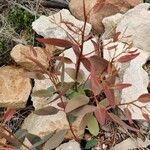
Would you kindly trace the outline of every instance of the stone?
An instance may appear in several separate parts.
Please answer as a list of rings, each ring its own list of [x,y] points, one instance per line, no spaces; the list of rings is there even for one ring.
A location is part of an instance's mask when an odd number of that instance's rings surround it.
[[[150,141],[147,137],[145,141],[143,141],[140,139],[139,138],[135,139],[131,138],[127,138],[127,139],[116,145],[111,149],[114,150],[122,150],[135,149],[139,149],[143,148],[141,149],[145,148],[144,149],[148,147],[146,146],[149,146]]]
[[[123,13],[132,8],[138,4],[144,2],[141,0],[110,0],[112,1],[106,0],[104,6],[100,9],[97,11],[95,11],[95,8],[93,8],[100,0],[87,0],[89,1],[85,1],[85,8],[86,12],[88,15],[87,21],[91,24],[92,24],[93,28],[99,33],[102,33],[104,30],[102,22],[103,18],[113,15],[120,12],[121,13]],[[75,17],[79,19],[84,20],[83,5],[83,0],[71,0],[69,4],[69,7],[71,12]],[[104,1],[102,0],[101,0],[101,5]]]
[[[49,63],[47,55],[45,53],[43,48],[38,47],[34,47],[34,49],[36,53],[37,56],[35,56],[31,50],[31,47],[30,46],[26,46],[21,44],[19,44],[15,46],[10,53],[11,56],[16,63],[26,69],[31,71],[38,70],[41,68],[31,60],[30,60],[26,57],[31,57],[37,60],[46,68],[50,67],[49,66]],[[49,48],[52,52],[54,49],[54,48],[52,45],[51,48]],[[51,55],[50,51],[48,51],[49,53],[49,55]]]
[[[33,105],[35,109],[35,110],[48,106],[50,101],[51,100],[55,98],[56,98],[57,95],[54,95],[51,97],[46,98],[48,97],[38,97],[31,94],[31,99],[33,103]],[[41,90],[45,90],[49,88],[51,86],[53,86],[52,81],[51,83],[50,79],[47,78],[43,80],[39,80],[35,79],[34,82],[34,88],[33,86],[32,93],[34,93],[36,91]],[[47,77],[46,75],[45,77]]]
[[[81,150],[80,145],[79,143],[74,140],[72,140],[68,142],[60,145],[60,146],[55,149],[57,150]]]
[[[35,30],[36,33],[46,38],[53,38],[64,39],[68,40],[72,39],[72,37],[79,42],[81,41],[81,37],[82,38],[80,29],[82,29],[85,22],[77,20],[74,16],[72,16],[70,12],[66,9],[62,9],[57,13],[53,15],[46,17],[48,16],[41,16],[36,20],[32,23],[32,27],[34,31]],[[85,32],[85,36],[86,36],[90,33],[91,29],[91,25],[87,23],[86,25]]]
[[[119,73],[119,77],[117,81],[117,82],[126,83],[132,84],[132,86],[124,89],[119,93],[118,94],[117,96],[120,97],[121,101],[122,104],[131,102],[137,99],[140,95],[148,93],[147,86],[148,88],[149,80],[148,73],[144,70],[142,66],[145,64],[149,56],[149,53],[145,51],[138,49],[137,54],[138,52],[141,54],[134,59],[127,63],[119,64],[118,63],[118,68],[120,68]],[[135,105],[131,105],[127,108],[129,108],[132,114],[132,118],[135,119],[144,119],[144,118],[140,109],[139,108],[134,106]],[[110,51],[110,49],[108,52],[107,48],[110,47],[110,44],[108,44],[104,49],[104,58],[108,60],[111,60],[114,54],[115,49]],[[123,51],[124,43],[118,42],[114,43],[111,43],[111,46],[114,44],[118,44],[117,48],[115,56],[116,56]],[[140,107],[141,107],[146,105],[148,109],[150,107],[150,103],[145,103],[145,104],[138,102],[134,103]],[[132,51],[137,49],[138,48],[132,47],[130,50]],[[105,44],[111,41],[109,40],[105,40],[104,43]],[[145,109],[142,110],[146,112],[150,115],[150,113]],[[121,109],[124,109],[125,105],[121,106],[123,107],[120,106]]]
[[[133,43],[133,46],[143,50],[145,51],[149,51],[150,53],[150,31],[150,9],[149,11],[150,4],[146,3],[145,3],[137,5],[135,8],[134,8],[130,10],[125,14],[123,18],[118,24],[116,30],[116,32],[121,32],[123,36],[123,37],[121,40],[122,42]]]
[[[24,108],[26,104],[30,94],[32,88],[30,79],[29,78],[25,78],[23,77],[24,71],[23,69],[10,66],[5,66],[0,68],[0,88],[1,86],[0,93],[0,107],[9,107],[20,108]]]
[[[69,126],[68,122],[66,118],[66,114],[62,111],[61,112],[62,108],[59,107],[60,110],[57,114],[51,115],[46,115],[42,116],[31,113],[24,121],[21,128],[24,129],[28,130],[29,133],[34,134],[40,137],[42,137],[48,134],[48,133],[65,129],[69,129]],[[72,125],[73,128],[75,133],[78,137],[82,137],[84,132],[84,131],[80,129],[80,125],[81,119],[80,116]],[[68,132],[68,133],[65,138],[70,139],[74,138],[70,130]],[[60,101],[59,99],[51,103],[51,106],[56,107],[58,107],[57,105]]]
[[[102,20],[103,26],[104,24],[104,30],[105,28],[103,35],[102,33],[102,37],[100,38],[104,39],[108,39],[112,38],[115,34],[116,32],[116,28],[118,24],[122,19],[123,18],[123,14],[118,13],[112,16],[106,17]]]

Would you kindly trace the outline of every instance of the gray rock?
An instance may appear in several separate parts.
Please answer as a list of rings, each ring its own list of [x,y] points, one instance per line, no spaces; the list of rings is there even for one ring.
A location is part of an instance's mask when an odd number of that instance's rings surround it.
[[[150,52],[150,17],[150,10],[148,10],[150,6],[150,4],[146,3],[145,3],[137,5],[135,8],[134,8],[130,10],[125,14],[123,18],[118,25],[116,29],[116,32],[121,32],[124,37],[120,40],[129,43],[133,43],[134,46],[145,51],[149,51]]]
[[[32,27],[37,33],[38,34],[44,37],[51,38],[67,39],[70,40],[71,36],[79,42],[80,42],[82,37],[81,36],[81,31],[78,29],[81,29],[83,27],[84,23],[85,22],[77,20],[73,15],[72,17],[71,13],[66,9],[62,9],[62,10],[55,14],[47,17],[48,16],[42,16],[32,23]],[[89,34],[91,30],[91,25],[87,23],[86,25],[85,36]]]
[[[135,100],[141,95],[147,93],[148,93],[147,86],[148,88],[149,80],[148,73],[142,68],[143,64],[145,64],[149,56],[149,52],[148,52],[138,49],[138,51],[136,52],[140,52],[140,55],[134,59],[127,63],[120,64],[119,62],[117,65],[118,67],[116,68],[120,68],[119,73],[119,77],[117,81],[117,82],[133,84],[131,85],[133,86],[123,89],[121,92],[117,93],[117,98],[118,96],[121,100],[121,103],[127,103],[131,102]],[[118,42],[116,43],[112,43],[105,46],[104,51],[104,58],[108,60],[113,59],[111,58],[115,55],[114,54],[115,49],[110,51],[111,50],[107,50],[107,48],[115,44],[119,45],[117,47],[117,48],[115,56],[116,56],[123,51],[124,43]],[[132,114],[132,118],[135,119],[144,119],[144,118],[140,109],[132,105],[129,108]],[[139,107],[144,106],[150,107],[150,103],[142,104],[144,103],[137,102],[136,103]],[[105,40],[104,42],[105,44],[109,42],[111,40]],[[138,48],[131,47],[133,48],[129,49],[132,51]],[[149,114],[149,112],[145,109],[143,109],[143,110]],[[124,109],[125,105],[124,105],[120,108]]]
[[[102,39],[108,39],[112,38],[116,31],[116,28],[118,24],[123,18],[123,14],[117,13],[117,14],[112,16],[106,17],[102,20],[102,22],[104,26],[105,30],[103,31],[105,31],[102,36]]]

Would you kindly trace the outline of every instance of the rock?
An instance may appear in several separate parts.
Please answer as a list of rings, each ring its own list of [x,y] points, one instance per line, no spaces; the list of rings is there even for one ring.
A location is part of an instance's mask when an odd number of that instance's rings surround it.
[[[48,17],[44,16],[42,16],[32,23],[32,27],[37,33],[38,34],[44,37],[49,38],[54,38],[65,39],[70,40],[70,37],[72,40],[72,37],[79,42],[80,42],[82,37],[78,34],[81,34],[81,31],[78,29],[80,29],[83,27],[84,23],[85,22],[77,20],[74,16],[73,17],[67,9],[62,9],[57,13]],[[86,23],[85,36],[89,34],[91,30],[91,25]]]
[[[35,56],[31,50],[31,47],[29,46],[25,46],[21,44],[19,44],[15,46],[12,50],[10,54],[14,61],[21,66],[28,70],[34,71],[32,70],[37,70],[41,67],[36,66],[38,65],[36,64],[32,61],[25,57],[28,56],[26,57],[31,57],[37,60],[46,68],[50,67],[49,66],[49,62],[47,57],[43,49],[39,47],[34,47],[35,53],[36,51],[37,56]],[[52,45],[50,49],[52,52],[54,49],[54,48]],[[49,55],[51,55],[50,53],[49,51]]]
[[[145,51],[149,51],[150,53],[150,31],[150,11],[148,10],[150,6],[150,4],[146,3],[143,3],[130,10],[125,14],[123,18],[118,25],[116,29],[116,32],[121,32],[124,37],[124,38],[121,39],[122,42],[133,43],[134,47],[136,47]]]
[[[52,82],[49,80],[51,79],[37,80],[38,79],[34,80],[34,86],[32,92],[33,93],[36,91],[41,90],[45,90],[51,86],[52,86]],[[44,106],[48,105],[48,98],[41,97],[43,98],[39,97],[38,97],[31,95],[31,99],[33,103],[34,108],[37,109],[43,108]]]
[[[89,1],[85,1],[85,5],[86,13],[89,13],[88,18],[88,22],[92,24],[93,27],[97,32],[102,33],[104,29],[103,30],[103,26],[102,22],[103,18],[113,15],[120,12],[123,13],[132,8],[138,4],[144,2],[141,0],[110,0],[112,1],[106,0],[106,1],[103,7],[96,12],[94,6],[99,2],[100,2],[99,0],[87,0]],[[71,12],[75,17],[79,19],[84,20],[83,5],[83,0],[71,0],[69,6]],[[101,3],[101,4],[105,1],[101,0]]]
[[[147,93],[148,93],[147,86],[148,88],[149,80],[148,73],[142,68],[143,64],[145,64],[149,56],[149,53],[138,49],[137,53],[140,52],[140,55],[131,61],[127,63],[122,64],[118,64],[119,68],[120,68],[119,73],[119,77],[117,82],[127,83],[132,84],[132,86],[127,88],[123,89],[121,93],[117,93],[120,94],[116,96],[119,96],[121,99],[121,103],[128,103],[135,100],[141,95]],[[129,108],[132,114],[132,118],[135,119],[144,119],[142,115],[142,113],[140,109],[132,105],[131,104]],[[105,47],[104,52],[104,58],[108,60],[110,60],[114,54],[114,50],[109,51],[108,52],[107,47],[110,47],[110,44],[109,44]],[[115,56],[116,56],[123,51],[124,43],[118,42],[117,50]],[[145,106],[150,107],[150,103],[142,104],[144,103],[136,102],[136,104],[140,107]],[[138,48],[134,48],[129,49],[132,51]],[[142,109],[149,114],[150,114],[146,109]],[[107,43],[111,40],[107,40],[103,43],[106,44],[105,42],[107,41]],[[120,108],[124,109],[125,106],[124,105]],[[111,44],[111,45],[112,46],[114,43]]]
[[[8,107],[21,108],[25,107],[26,104],[30,94],[31,90],[31,83],[29,78],[23,78],[24,70],[19,68],[9,66],[5,66],[0,68],[0,88],[1,86],[0,93],[0,106],[3,107]]]
[[[139,138],[135,139],[131,138],[129,138],[116,145],[111,149],[114,150],[121,150],[136,149],[147,148],[148,145],[149,147],[150,140],[147,138],[144,142],[140,139]]]
[[[68,142],[60,145],[60,146],[55,149],[57,150],[81,150],[80,145],[79,143],[73,140],[72,140]]]
[[[33,113],[28,116],[24,121],[22,125],[22,129],[27,129],[29,133],[34,134],[38,136],[42,137],[46,135],[51,132],[54,132],[56,130],[69,129],[69,125],[67,119],[66,120],[66,115],[63,111],[59,111],[57,114],[51,115],[47,115],[43,116],[37,115]],[[82,138],[84,131],[79,128],[81,120],[80,116],[72,125],[73,128],[76,135]],[[69,130],[68,133],[66,136],[67,139],[72,139],[73,137],[72,133]],[[59,98],[58,100],[52,103],[51,102],[51,106],[59,107],[56,105],[60,102]]]
[[[116,28],[118,24],[121,20],[123,17],[123,15],[119,13],[116,14],[112,16],[106,17],[102,20],[103,26],[104,24],[105,31],[102,35],[102,39],[109,39],[113,37],[113,34],[114,36],[116,32]]]

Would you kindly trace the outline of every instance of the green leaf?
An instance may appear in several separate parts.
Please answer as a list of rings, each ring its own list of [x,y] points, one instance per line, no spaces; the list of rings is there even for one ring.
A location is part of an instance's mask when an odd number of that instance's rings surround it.
[[[38,90],[32,93],[32,96],[39,97],[46,97],[44,98],[49,97],[53,96],[53,91],[48,90],[50,89],[43,90],[45,89],[41,90]]]
[[[23,142],[25,138],[25,137],[28,133],[27,130],[23,129],[19,129],[16,133],[15,131],[15,137],[21,141]]]
[[[39,109],[35,111],[34,110],[34,114],[41,115],[53,115],[57,113],[58,113],[59,110],[56,108],[52,106],[47,106],[47,107]]]
[[[30,142],[32,145],[33,145],[41,140],[42,139],[38,136],[30,133],[28,133],[27,138]]]
[[[72,123],[78,118],[72,114],[69,114],[67,117],[67,118],[70,124],[71,123]]]
[[[97,140],[95,139],[93,139],[91,140],[86,143],[85,149],[91,149],[93,147],[97,145]]]
[[[99,125],[96,119],[93,115],[90,115],[87,122],[87,126],[89,131],[92,135],[97,136],[99,133]]]
[[[50,133],[42,138],[42,139],[34,144],[33,145],[32,149],[38,148],[46,142],[53,136],[54,132],[53,132],[51,133]]]
[[[57,132],[55,132],[57,133],[53,135],[45,144],[43,148],[43,150],[51,150],[59,146],[62,142],[63,141],[66,134],[68,130],[66,128],[65,130],[61,130]]]
[[[67,104],[65,109],[66,113],[70,112],[80,107],[89,103],[89,98],[87,96],[83,95],[77,95],[70,100],[69,101]]]

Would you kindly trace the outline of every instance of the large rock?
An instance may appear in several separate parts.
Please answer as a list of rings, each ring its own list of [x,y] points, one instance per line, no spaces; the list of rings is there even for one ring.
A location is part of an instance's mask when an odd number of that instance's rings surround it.
[[[48,134],[48,133],[56,131],[65,129],[70,129],[69,126],[68,122],[66,118],[66,114],[62,111],[60,110],[57,114],[51,115],[47,115],[43,116],[37,115],[33,113],[28,116],[24,121],[22,125],[22,129],[27,129],[29,133],[34,134],[38,136],[42,137]],[[82,137],[84,132],[84,131],[80,129],[81,117],[79,117],[72,125],[74,132],[77,136]],[[60,102],[59,98],[58,100],[52,103],[51,102],[51,106],[55,107],[59,107],[56,105]],[[73,137],[73,136],[70,130],[69,130],[67,136],[66,134],[66,138],[72,139]],[[58,109],[63,109],[61,108],[60,108]]]
[[[149,56],[149,53],[138,49],[137,53],[140,52],[140,55],[131,61],[127,63],[119,64],[118,65],[120,69],[119,71],[119,75],[118,82],[127,83],[133,84],[131,85],[133,86],[123,89],[121,93],[118,93],[120,98],[121,99],[121,103],[127,103],[131,102],[135,100],[141,95],[147,93],[148,93],[147,86],[148,88],[149,80],[148,73],[144,70],[142,66],[145,64]],[[142,115],[142,114],[141,110],[133,105],[129,105],[131,106],[129,108],[132,114],[132,118],[135,119],[144,119]],[[114,55],[114,53],[115,49],[110,51],[110,49],[108,52],[107,48],[110,47],[110,45],[109,43],[106,47],[105,45],[104,54],[104,58],[108,59],[106,60],[111,60]],[[118,42],[117,45],[118,43],[117,49],[115,55],[116,56],[121,53],[124,49],[124,43]],[[150,107],[150,103],[142,104],[144,103],[136,102],[136,104],[140,107],[147,105],[147,107]],[[109,40],[105,40],[104,43],[105,44],[111,41]],[[129,49],[132,51],[138,48],[134,48]],[[146,110],[142,109],[150,115],[150,113],[145,109]],[[125,105],[124,105],[120,108],[124,109]],[[115,43],[111,43],[111,46],[114,44]]]
[[[87,0],[89,1],[85,1],[86,14],[87,13],[89,13],[88,18],[88,22],[92,24],[93,28],[98,32],[101,33],[103,32],[103,28],[102,21],[105,17],[113,15],[120,12],[122,13],[126,12],[126,11],[140,3],[144,2],[141,0],[107,0],[106,1],[103,7],[96,12],[95,13],[95,9],[96,8],[92,9],[97,3],[101,1],[101,4],[105,1],[101,0]],[[83,5],[83,0],[71,0],[69,5],[70,11],[71,11],[73,15],[79,19],[84,20]]]
[[[37,60],[46,68],[50,67],[49,66],[49,63],[48,58],[46,54],[42,48],[38,47],[34,47],[34,51],[35,51],[37,56],[36,57],[32,51],[30,46],[25,46],[21,44],[19,44],[15,46],[12,50],[10,54],[14,61],[18,64],[26,69],[34,71],[32,70],[38,70],[41,68],[31,60],[30,60],[26,57],[31,57]],[[54,50],[54,48],[52,45],[49,49],[51,50],[49,51],[48,52],[50,57],[51,53],[49,52]]]
[[[31,85],[30,80],[29,78],[25,78],[23,77],[24,71],[25,70],[9,66],[5,66],[0,68],[0,88],[1,86],[0,93],[0,107],[8,107],[21,108],[25,107],[26,104],[31,91]]]
[[[133,43],[134,46],[143,50],[148,51],[150,52],[150,17],[150,12],[149,7],[150,9],[150,4],[146,3],[143,3],[130,10],[126,13],[121,21],[118,25],[116,29],[116,32],[121,32],[123,34],[124,38],[121,39],[121,41],[131,43]]]
[[[116,28],[118,24],[123,18],[124,15],[119,13],[116,14],[112,16],[106,17],[102,20],[103,26],[104,24],[105,31],[102,36],[102,39],[108,39],[112,38],[115,34],[116,32]]]
[[[68,142],[60,145],[60,146],[55,149],[57,150],[81,150],[80,145],[79,143],[73,140],[72,140]]]
[[[55,14],[47,17],[48,16],[42,16],[32,23],[32,27],[37,33],[38,34],[44,37],[49,38],[54,38],[65,39],[70,40],[70,37],[72,40],[72,37],[79,42],[80,42],[82,37],[80,28],[81,29],[83,28],[84,22],[82,21],[77,20],[74,16],[73,17],[67,9],[62,9],[62,10]],[[89,34],[91,30],[91,25],[86,23],[85,36]]]

